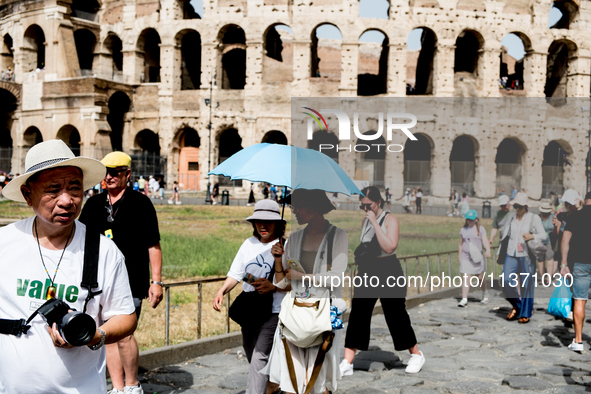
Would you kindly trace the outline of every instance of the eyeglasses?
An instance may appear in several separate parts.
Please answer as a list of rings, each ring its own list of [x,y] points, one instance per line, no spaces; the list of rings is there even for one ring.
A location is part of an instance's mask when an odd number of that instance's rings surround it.
[[[126,168],[122,169],[111,168],[107,168],[107,174],[111,176],[112,177],[118,177],[120,173],[125,172],[129,169]]]
[[[359,208],[361,209],[359,210],[371,210],[371,206],[373,205],[373,202],[369,204],[360,204]]]
[[[520,210],[524,208],[524,206],[517,204],[515,204],[513,205],[516,210]]]

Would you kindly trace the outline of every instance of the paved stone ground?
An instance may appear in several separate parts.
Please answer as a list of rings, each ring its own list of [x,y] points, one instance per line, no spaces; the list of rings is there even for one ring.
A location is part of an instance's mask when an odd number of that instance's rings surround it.
[[[420,345],[427,360],[421,372],[415,375],[405,375],[404,367],[409,358],[408,352],[395,352],[383,315],[375,315],[372,321],[371,347],[369,351],[359,353],[354,364],[356,370],[353,376],[344,377],[339,383],[338,393],[365,394],[464,393],[468,394],[509,393],[576,393],[591,392],[591,353],[589,349],[590,336],[584,335],[586,352],[580,354],[569,351],[566,346],[572,341],[574,330],[571,325],[555,318],[545,312],[551,291],[536,289],[535,313],[528,325],[504,320],[510,308],[498,291],[492,291],[493,297],[488,305],[481,305],[477,299],[471,299],[468,308],[457,308],[457,299],[451,298],[429,302],[409,311]],[[142,381],[145,393],[167,393],[236,394],[244,392],[249,367],[240,347],[216,354],[200,357],[189,362],[143,373]],[[591,319],[585,323],[591,327]]]

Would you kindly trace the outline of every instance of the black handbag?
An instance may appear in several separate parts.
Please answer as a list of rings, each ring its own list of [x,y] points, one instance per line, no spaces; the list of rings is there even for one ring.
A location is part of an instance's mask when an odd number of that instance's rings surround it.
[[[499,253],[497,259],[497,264],[502,265],[504,265],[504,263],[506,259],[508,247],[509,240],[511,235],[511,229],[512,219],[509,225],[508,224],[509,228],[507,235],[500,241],[499,248]]]
[[[377,236],[374,234],[373,238],[368,242],[363,242],[358,245],[354,252],[355,261],[357,265],[364,264],[368,262],[376,259],[381,253],[381,248],[377,239]],[[386,213],[382,219],[379,224],[381,226],[385,220],[389,213]]]
[[[242,291],[236,298],[228,310],[229,317],[242,327],[246,329],[255,329],[260,327],[272,316],[273,292],[262,294],[260,294],[256,291],[248,292]],[[273,279],[274,273],[272,270],[269,279],[271,282]]]

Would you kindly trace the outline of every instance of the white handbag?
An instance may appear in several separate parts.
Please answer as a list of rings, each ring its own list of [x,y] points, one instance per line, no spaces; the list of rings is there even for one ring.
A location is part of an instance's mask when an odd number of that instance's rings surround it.
[[[483,260],[483,256],[479,249],[471,242],[471,238],[468,236],[469,252],[471,260],[475,263],[481,263]],[[468,233],[467,230],[466,233]]]
[[[281,310],[279,314],[279,319],[283,336],[291,343],[300,348],[306,348],[319,345],[324,341],[325,332],[331,332],[332,328],[330,317],[330,292],[326,290],[317,297],[301,298],[292,296],[293,291],[286,294],[281,304]]]

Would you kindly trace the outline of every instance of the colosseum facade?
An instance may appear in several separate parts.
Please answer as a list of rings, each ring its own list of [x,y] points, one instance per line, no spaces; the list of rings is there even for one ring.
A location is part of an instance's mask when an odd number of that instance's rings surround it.
[[[186,189],[203,190],[208,182],[206,172],[238,150],[258,142],[291,143],[291,97],[350,97],[477,98],[551,98],[559,101],[577,97],[588,109],[591,84],[591,1],[575,0],[389,0],[388,10],[382,18],[360,18],[360,0],[203,0],[203,15],[199,15],[187,0],[0,0],[0,67],[3,76],[0,85],[0,171],[23,173],[25,152],[39,141],[57,138],[64,140],[77,154],[99,158],[115,149],[133,155],[135,175],[163,174],[170,183],[178,179]],[[396,159],[396,167],[412,162],[409,171],[395,170],[380,157],[365,156],[369,165],[344,166],[352,177],[382,186],[391,184],[396,198],[408,186],[421,186],[442,199],[452,186],[478,197],[492,198],[496,187],[525,187],[535,200],[568,186],[585,190],[585,165],[589,143],[587,136],[589,112],[565,127],[552,121],[545,109],[545,122],[526,120],[504,128],[492,137],[479,130],[466,131],[437,127],[426,128],[415,147],[406,144],[405,157]],[[522,60],[510,57],[501,42],[510,33],[522,42],[525,54]],[[420,50],[406,50],[410,33],[419,29]],[[325,25],[337,30],[340,37],[318,38],[316,32]],[[368,31],[383,36],[381,42],[369,43],[360,39]],[[552,7],[563,15],[551,28],[547,27]],[[245,193],[249,184],[234,184],[236,194]]]

